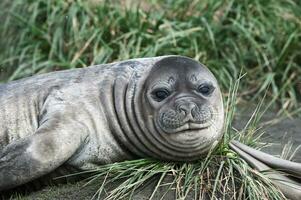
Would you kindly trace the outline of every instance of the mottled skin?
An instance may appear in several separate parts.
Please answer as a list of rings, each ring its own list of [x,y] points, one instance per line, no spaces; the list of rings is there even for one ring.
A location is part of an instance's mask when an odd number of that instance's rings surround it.
[[[219,141],[222,136],[222,129],[224,117],[221,93],[216,80],[207,68],[192,59],[179,56],[167,56],[141,59],[136,59],[115,63],[84,68],[50,73],[36,76],[0,85],[0,191],[8,189],[31,181],[51,172],[61,166],[68,165],[80,170],[90,169],[103,164],[143,157],[150,157],[158,159],[182,161],[199,159],[209,151],[215,141]]]

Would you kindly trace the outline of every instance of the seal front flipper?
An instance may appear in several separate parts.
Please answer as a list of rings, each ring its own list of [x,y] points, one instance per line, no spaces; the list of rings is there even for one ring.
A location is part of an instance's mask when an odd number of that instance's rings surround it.
[[[82,134],[76,134],[82,131],[79,127],[75,129],[70,129],[69,120],[63,118],[63,112],[58,112],[56,113],[52,113],[46,117],[44,121],[35,133],[29,137],[18,140],[10,144],[0,151],[0,191],[12,188],[16,186],[21,185],[51,172],[65,162],[77,151],[81,144],[82,138]]]
[[[229,145],[230,145],[230,148],[240,155],[247,163],[249,163],[252,167],[261,172],[266,172],[263,174],[269,178],[270,178],[271,182],[276,185],[287,198],[294,200],[300,200],[301,198],[301,183],[297,180],[290,178],[284,174],[278,171],[274,171],[278,169],[276,168],[271,168],[271,166],[267,164],[270,163],[274,163],[274,167],[275,166],[275,162],[281,160],[281,161],[285,161],[285,160],[277,158],[268,154],[261,152],[236,141],[231,141]],[[284,162],[287,164],[289,161]],[[266,158],[264,161],[264,157]]]

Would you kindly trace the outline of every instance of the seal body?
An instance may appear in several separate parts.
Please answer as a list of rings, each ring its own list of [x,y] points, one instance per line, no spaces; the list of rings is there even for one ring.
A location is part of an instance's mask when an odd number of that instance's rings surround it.
[[[182,161],[199,159],[209,151],[215,141],[219,141],[222,136],[223,116],[223,107],[221,94],[216,80],[206,67],[189,58],[180,56],[165,56],[160,57],[136,59],[120,62],[78,69],[55,72],[36,76],[0,85],[0,190],[5,190],[30,181],[40,177],[63,165],[68,165],[81,170],[91,169],[103,164],[144,157],[151,157],[156,159]]]

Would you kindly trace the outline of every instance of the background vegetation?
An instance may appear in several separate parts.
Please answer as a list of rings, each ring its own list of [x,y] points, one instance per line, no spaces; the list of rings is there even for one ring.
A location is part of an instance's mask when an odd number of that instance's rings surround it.
[[[147,160],[132,161],[104,166],[97,170],[90,180],[95,180],[112,175],[115,179],[127,177],[125,181],[110,194],[109,199],[131,194],[140,185],[154,176],[158,176],[159,180],[153,194],[160,187],[165,176],[172,173],[174,185],[184,184],[176,190],[179,198],[185,198],[190,191],[206,192],[212,200],[227,192],[234,199],[282,199],[283,197],[266,178],[251,168],[228,148],[228,142],[235,136],[251,146],[258,139],[254,136],[259,118],[259,108],[256,109],[251,119],[243,130],[232,130],[232,122],[237,98],[238,81],[241,89],[238,95],[242,100],[258,102],[264,95],[271,103],[276,101],[283,110],[291,111],[300,108],[301,92],[301,1],[297,0],[194,0],[190,1],[184,0],[115,1],[95,0],[1,0],[0,5],[0,83],[17,79],[39,73],[87,66],[132,58],[176,54],[192,57],[208,66],[218,79],[228,100],[224,142],[205,162],[197,162],[193,164],[185,164],[165,163]],[[101,194],[105,181],[96,194]],[[242,73],[246,73],[243,79],[239,78]]]
[[[179,54],[194,58],[207,65],[216,75],[225,91],[229,89],[231,80],[235,79],[242,69],[247,74],[241,83],[242,90],[240,94],[245,100],[256,99],[264,94],[266,86],[270,85],[267,96],[278,101],[283,108],[288,109],[298,108],[298,100],[300,100],[301,72],[301,0],[280,0],[276,1],[268,0],[196,0],[190,1],[182,0],[116,1],[94,0],[1,0],[0,29],[0,68],[2,81],[12,80],[38,73],[86,66],[138,57],[145,57],[172,54]]]

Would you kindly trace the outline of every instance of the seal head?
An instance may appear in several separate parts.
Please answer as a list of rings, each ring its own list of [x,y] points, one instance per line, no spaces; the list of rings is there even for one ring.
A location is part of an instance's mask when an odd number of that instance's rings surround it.
[[[204,66],[196,61],[186,57],[178,56],[168,56],[157,61],[153,66],[144,80],[144,84],[139,88],[140,92],[136,97],[136,118],[140,124],[141,132],[137,135],[142,135],[141,140],[146,146],[151,146],[151,156],[159,159],[180,161],[191,160],[195,160],[205,156],[212,147],[213,142],[221,140],[224,117],[223,103],[220,89],[216,80],[212,73]]]

